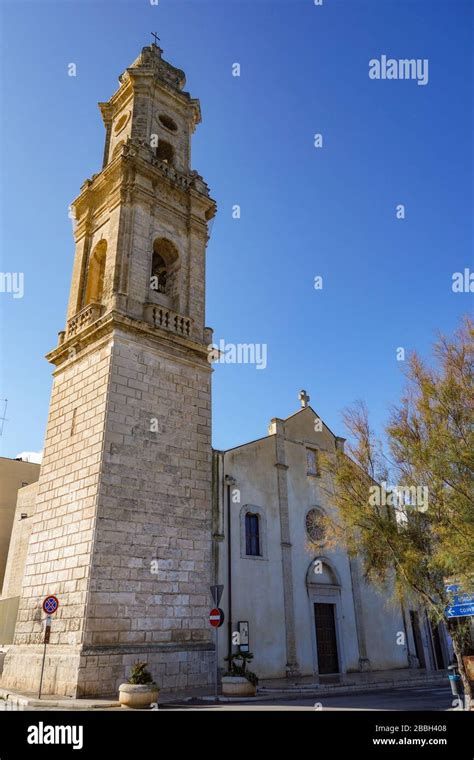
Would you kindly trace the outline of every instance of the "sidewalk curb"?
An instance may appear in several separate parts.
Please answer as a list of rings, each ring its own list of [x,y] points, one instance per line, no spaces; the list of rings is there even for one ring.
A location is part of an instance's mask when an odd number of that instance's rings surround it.
[[[445,684],[448,691],[450,685],[445,683],[445,677],[436,676],[428,679],[411,679],[406,681],[392,680],[369,684],[353,685],[337,685],[322,687],[317,684],[299,687],[293,687],[286,689],[274,689],[270,688],[259,690],[256,697],[228,697],[219,695],[218,702],[229,703],[247,703],[277,701],[285,698],[296,700],[303,696],[311,698],[334,696],[342,696],[355,693],[368,693],[379,690],[398,689],[404,689],[411,686],[435,686],[439,684]],[[215,696],[205,696],[197,698],[205,702],[216,702]],[[182,700],[187,702],[197,697],[195,697]]]
[[[263,687],[260,690],[270,693],[277,692],[281,693],[313,691],[334,691],[336,692],[340,690],[363,691],[392,688],[404,688],[411,686],[420,686],[431,685],[439,683],[448,685],[444,676],[437,675],[430,677],[403,679],[391,679],[376,681],[372,682],[368,681],[361,684],[342,684],[324,685],[318,684],[298,685],[285,688]]]
[[[278,701],[284,698],[291,700],[297,700],[303,696],[317,699],[323,697],[345,695],[356,693],[368,693],[379,690],[400,689],[423,686],[429,687],[444,684],[449,688],[444,676],[437,675],[430,678],[414,678],[403,680],[392,679],[375,683],[353,684],[338,684],[323,686],[317,684],[295,685],[284,688],[261,687],[255,697],[230,697],[219,695],[217,703],[250,703]],[[47,707],[68,708],[72,710],[91,709],[108,709],[120,707],[120,702],[115,700],[99,699],[46,698],[41,699],[10,691],[0,687],[0,697],[4,698],[8,703],[24,707]],[[182,698],[173,699],[173,695],[169,693],[166,700],[161,703],[160,707],[170,706],[179,703],[188,703],[195,700],[203,702],[216,703],[215,696],[205,696],[195,695]]]
[[[74,699],[65,697],[64,699],[49,699],[46,697],[41,699],[30,697],[20,693],[13,692],[0,687],[0,698],[4,698],[8,703],[18,705],[24,707],[68,707],[71,709],[106,709],[120,707],[120,702],[112,700],[88,699]]]

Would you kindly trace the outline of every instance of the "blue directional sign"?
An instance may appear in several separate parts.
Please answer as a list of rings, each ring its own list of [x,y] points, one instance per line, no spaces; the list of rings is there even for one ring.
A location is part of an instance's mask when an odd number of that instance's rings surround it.
[[[464,604],[457,604],[447,607],[446,612],[446,616],[449,618],[457,617],[474,616],[474,598],[470,603]]]
[[[455,593],[459,591],[459,585],[455,584],[450,584],[452,585],[446,585],[445,588],[446,592],[450,592]]]
[[[458,584],[452,584],[445,587],[447,593],[450,594],[451,600],[451,604],[446,609],[446,617],[450,618],[459,617],[474,616],[474,596],[469,594],[463,593]]]

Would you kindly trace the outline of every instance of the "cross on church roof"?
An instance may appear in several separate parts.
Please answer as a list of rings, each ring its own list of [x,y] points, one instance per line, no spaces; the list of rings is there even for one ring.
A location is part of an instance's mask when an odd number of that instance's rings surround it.
[[[302,409],[307,407],[310,400],[310,398],[308,394],[307,396],[306,390],[301,390],[298,396],[299,401],[300,400]]]
[[[156,32],[151,33],[151,36],[154,37],[154,43],[151,43],[158,47],[157,42],[157,40],[160,40]]]

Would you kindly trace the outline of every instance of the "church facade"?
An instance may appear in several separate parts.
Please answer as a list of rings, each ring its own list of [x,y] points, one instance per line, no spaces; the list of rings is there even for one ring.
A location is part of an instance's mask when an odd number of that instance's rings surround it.
[[[38,687],[43,651],[43,598],[54,593],[60,602],[53,621],[44,672],[43,693],[76,696],[114,695],[136,661],[145,661],[161,688],[178,690],[209,686],[214,679],[215,645],[209,622],[210,584],[222,584],[226,624],[218,631],[221,667],[227,654],[247,645],[255,655],[254,668],[262,678],[405,668],[415,665],[416,642],[404,609],[364,583],[357,562],[326,543],[321,517],[331,513],[331,485],[320,459],[345,444],[322,423],[301,393],[302,409],[288,419],[273,419],[266,437],[225,452],[211,449],[211,330],[205,326],[205,259],[209,222],[217,210],[205,181],[190,165],[191,137],[200,119],[200,104],[184,90],[185,74],[164,60],[160,47],[151,44],[119,78],[119,90],[100,106],[106,130],[103,168],[83,185],[75,202],[75,254],[67,318],[57,346],[46,356],[55,369],[40,479],[20,501],[30,503],[27,550],[15,553],[16,575],[8,570],[12,592],[20,597],[14,637],[5,656],[1,686],[31,692]],[[19,554],[25,567],[18,579]],[[11,547],[25,544],[12,536]],[[241,644],[234,643],[234,633],[241,633]]]
[[[226,656],[240,648],[232,644],[231,634],[245,632],[243,650],[254,653],[252,667],[261,678],[332,675],[363,671],[378,671],[418,667],[434,670],[446,667],[451,655],[444,625],[433,630],[422,610],[409,608],[394,600],[390,586],[378,591],[364,580],[359,561],[350,558],[343,547],[335,546],[326,538],[325,518],[337,518],[333,504],[331,479],[323,465],[325,459],[344,447],[344,439],[334,435],[308,404],[309,398],[304,391],[300,395],[303,408],[286,419],[272,419],[267,436],[224,452],[215,452],[216,483],[214,533],[217,576],[225,586],[221,604],[229,620],[218,630],[222,667]]]

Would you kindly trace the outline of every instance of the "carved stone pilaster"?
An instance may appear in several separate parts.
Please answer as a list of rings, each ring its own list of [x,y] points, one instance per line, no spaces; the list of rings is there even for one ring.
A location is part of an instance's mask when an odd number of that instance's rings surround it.
[[[349,559],[351,577],[353,594],[354,610],[355,619],[359,653],[359,668],[361,672],[371,671],[371,666],[367,651],[366,637],[363,611],[362,606],[361,579],[357,561],[353,559]]]
[[[275,446],[276,460],[275,465],[277,474],[278,496],[280,521],[283,591],[285,619],[286,653],[287,658],[286,669],[287,677],[300,676],[299,666],[297,661],[293,588],[292,557],[292,550],[289,521],[287,472],[288,468],[286,461],[284,421],[275,418],[272,422],[275,432]]]

